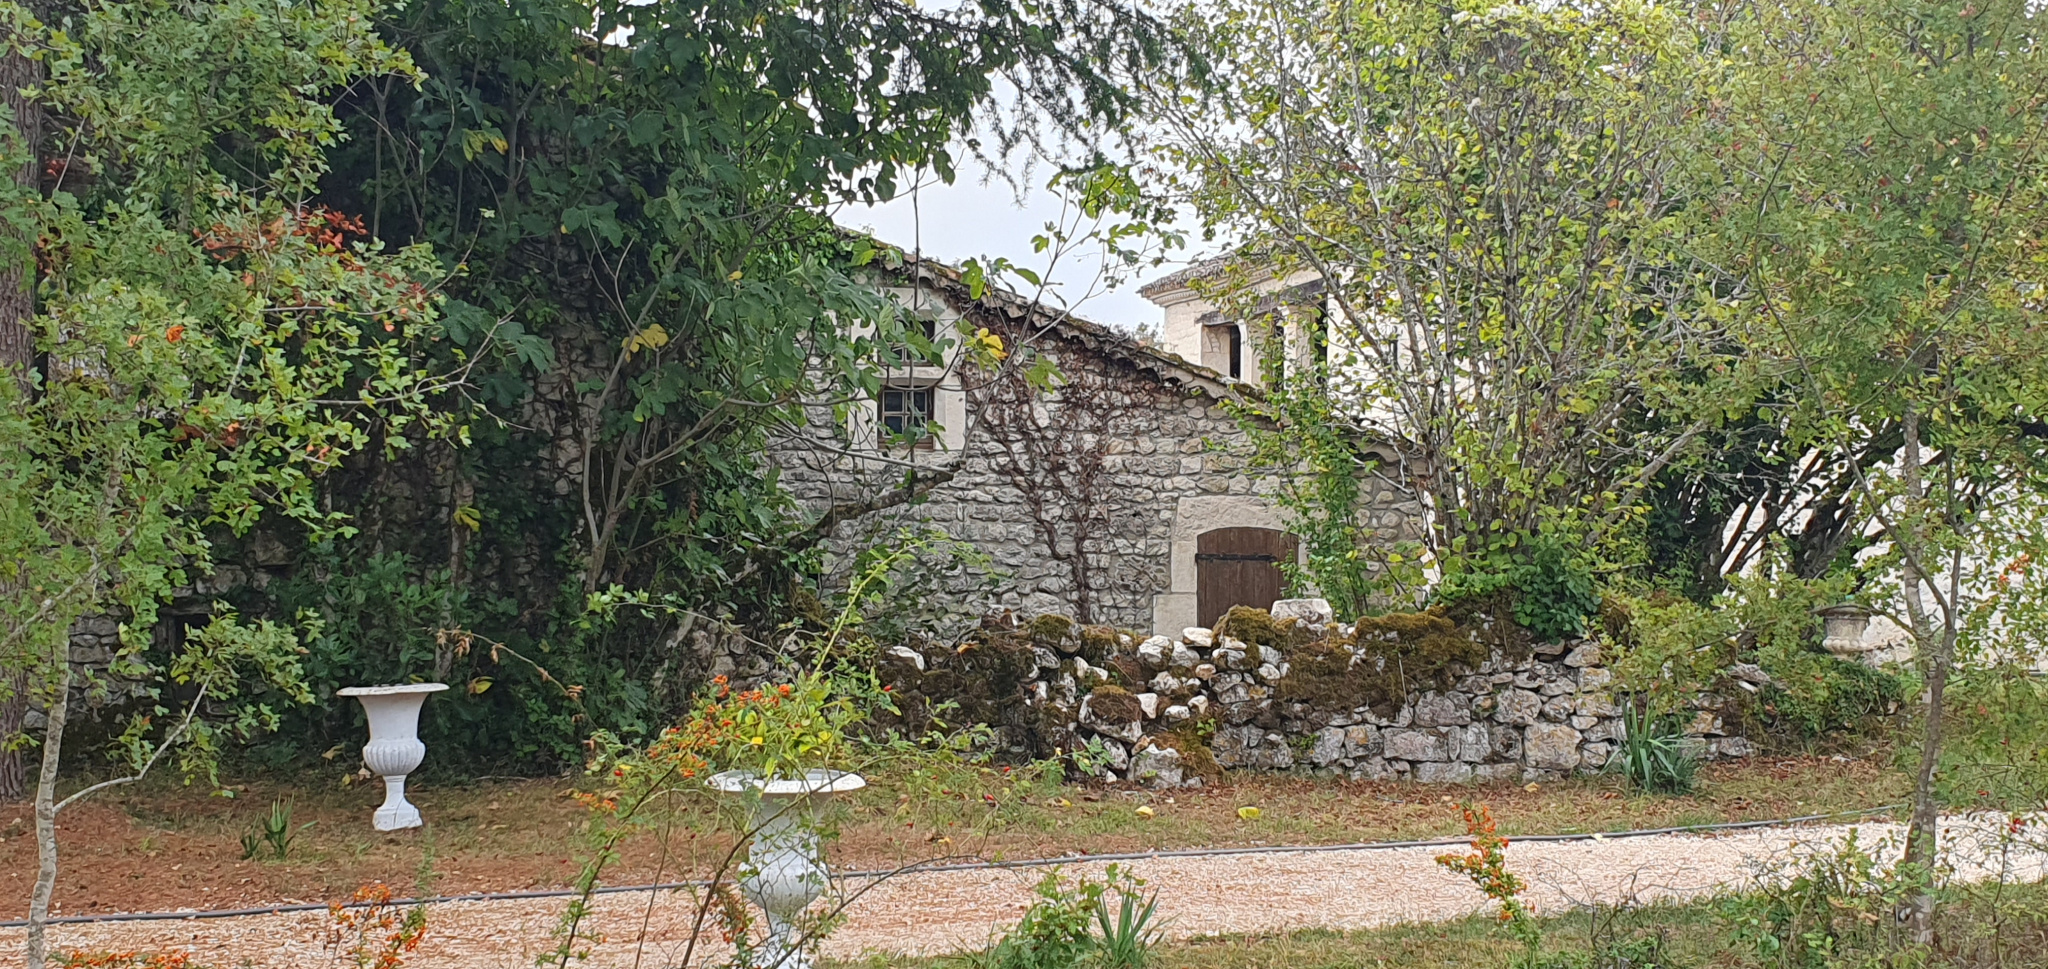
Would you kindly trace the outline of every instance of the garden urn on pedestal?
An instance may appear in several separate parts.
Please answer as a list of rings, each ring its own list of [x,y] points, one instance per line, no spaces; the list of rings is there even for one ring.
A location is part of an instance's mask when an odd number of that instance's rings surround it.
[[[1816,610],[1824,624],[1823,649],[1839,658],[1852,661],[1862,661],[1873,648],[1864,641],[1871,613],[1866,607],[1853,604],[1842,604]]]
[[[765,780],[755,771],[725,771],[708,778],[708,784],[720,793],[752,798],[751,842],[747,857],[738,870],[738,884],[743,894],[766,914],[767,938],[752,960],[752,966],[779,969],[812,969],[799,916],[825,891],[830,876],[821,849],[821,817],[825,804],[834,796],[864,788],[866,780],[854,773],[822,769],[805,770],[801,777]]]
[[[380,831],[391,831],[422,826],[419,810],[405,799],[405,778],[421,764],[426,746],[417,737],[419,715],[424,702],[429,694],[449,689],[439,682],[401,685],[343,688],[336,695],[356,697],[365,708],[370,736],[361,753],[366,769],[384,779],[386,799],[373,816],[373,827]]]

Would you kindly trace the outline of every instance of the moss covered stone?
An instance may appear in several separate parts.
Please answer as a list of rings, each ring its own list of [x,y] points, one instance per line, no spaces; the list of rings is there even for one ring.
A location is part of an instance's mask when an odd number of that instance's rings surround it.
[[[1298,621],[1293,619],[1275,620],[1266,610],[1243,606],[1232,606],[1213,629],[1219,643],[1222,637],[1234,638],[1240,641],[1284,650],[1297,641]]]
[[[1045,614],[1033,618],[1024,625],[1029,638],[1034,644],[1050,648],[1059,648],[1066,645],[1068,636],[1072,633],[1076,625],[1073,619],[1054,614]]]
[[[1276,686],[1281,700],[1304,703],[1314,710],[1335,712],[1365,706],[1381,717],[1393,716],[1411,693],[1427,690],[1447,691],[1458,677],[1485,663],[1489,650],[1471,631],[1462,629],[1439,610],[1416,613],[1398,613],[1360,619],[1350,638],[1327,638],[1296,649],[1289,656],[1289,672]]]
[[[1140,721],[1143,717],[1143,710],[1137,698],[1127,690],[1112,684],[1102,684],[1091,691],[1087,700],[1091,718],[1105,723],[1124,724]]]
[[[1101,665],[1118,650],[1120,631],[1114,627],[1098,625],[1081,626],[1079,633],[1079,654],[1093,664]]]

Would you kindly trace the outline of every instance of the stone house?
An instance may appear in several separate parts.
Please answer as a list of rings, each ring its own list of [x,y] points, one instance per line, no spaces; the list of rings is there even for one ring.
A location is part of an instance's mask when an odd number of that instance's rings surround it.
[[[1271,471],[1249,467],[1253,449],[1235,408],[1260,392],[1241,354],[1232,377],[1228,346],[1204,348],[1218,324],[1171,325],[1209,312],[1173,276],[1142,291],[1168,309],[1168,338],[1153,346],[1083,318],[990,287],[975,299],[956,271],[929,261],[910,260],[881,281],[885,289],[935,336],[953,338],[942,359],[890,373],[876,398],[812,409],[805,425],[770,445],[784,486],[827,524],[826,548],[840,560],[913,524],[934,526],[987,554],[1001,579],[990,590],[963,578],[958,587],[968,609],[1064,614],[1084,622],[1171,632],[1209,624],[1232,605],[1266,606],[1286,592],[1279,564],[1300,555],[1275,496],[1282,483]],[[1382,480],[1369,483],[1363,515],[1390,541],[1414,535],[1422,509],[1411,494]],[[1000,338],[1008,356],[998,365],[980,365],[963,355],[961,335],[984,329]]]

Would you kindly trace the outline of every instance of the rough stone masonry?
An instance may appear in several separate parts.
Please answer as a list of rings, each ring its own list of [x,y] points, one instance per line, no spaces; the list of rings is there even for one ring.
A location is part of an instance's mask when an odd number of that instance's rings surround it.
[[[1623,735],[1621,708],[1609,689],[1613,680],[1595,640],[1533,644],[1525,658],[1511,659],[1497,651],[1476,666],[1457,669],[1447,689],[1416,689],[1391,708],[1363,704],[1333,711],[1280,696],[1292,668],[1288,648],[1241,641],[1208,628],[1188,627],[1176,638],[1078,626],[1056,616],[1015,624],[1019,639],[1010,676],[1001,672],[1003,646],[892,648],[887,658],[890,674],[906,695],[944,701],[930,687],[957,687],[964,679],[997,683],[995,693],[1013,690],[1028,715],[999,718],[1003,697],[984,695],[990,716],[1014,751],[1044,754],[1047,748],[1092,751],[1100,777],[1160,787],[1199,786],[1219,769],[1293,770],[1356,779],[1403,779],[1439,783],[1554,779],[1604,768]],[[1357,627],[1333,622],[1327,602],[1309,599],[1278,601],[1269,616],[1301,642],[1351,639]],[[1718,736],[1720,723],[1709,716],[1696,725],[1695,748],[1703,756],[1746,756],[1752,749],[1744,738]]]

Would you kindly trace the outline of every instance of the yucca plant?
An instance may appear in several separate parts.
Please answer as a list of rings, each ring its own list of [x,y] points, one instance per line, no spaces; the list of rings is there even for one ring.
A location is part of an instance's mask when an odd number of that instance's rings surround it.
[[[1117,883],[1114,892],[1118,904],[1113,913],[1109,904],[1108,893],[1096,900],[1095,913],[1101,936],[1098,946],[1097,957],[1103,969],[1144,969],[1158,933],[1150,927],[1157,905],[1157,894],[1141,895],[1135,880]]]
[[[1623,709],[1624,735],[1611,765],[1638,790],[1654,794],[1679,795],[1692,793],[1697,783],[1698,759],[1686,744],[1682,720],[1673,716],[1653,716],[1631,704]]]

